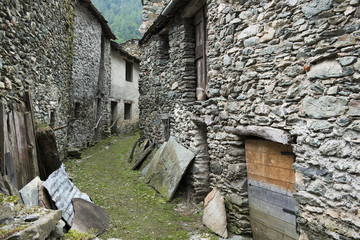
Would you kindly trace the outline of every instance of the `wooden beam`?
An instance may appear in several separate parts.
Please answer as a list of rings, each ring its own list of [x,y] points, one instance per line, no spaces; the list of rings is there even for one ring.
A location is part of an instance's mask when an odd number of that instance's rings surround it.
[[[6,121],[6,116],[4,107],[2,102],[0,100],[0,165],[1,175],[4,175],[5,173],[5,139],[7,135],[7,130],[5,133]]]
[[[196,1],[190,1],[190,3],[184,7],[184,9],[181,14],[181,17],[184,18],[190,18],[194,16],[200,9],[202,7],[206,4],[206,0],[200,0]]]
[[[290,134],[283,130],[273,128],[269,127],[255,126],[239,126],[235,128],[233,127],[225,127],[225,131],[229,133],[241,136],[255,136],[259,137],[275,142],[287,145],[290,145],[292,142],[292,138]]]

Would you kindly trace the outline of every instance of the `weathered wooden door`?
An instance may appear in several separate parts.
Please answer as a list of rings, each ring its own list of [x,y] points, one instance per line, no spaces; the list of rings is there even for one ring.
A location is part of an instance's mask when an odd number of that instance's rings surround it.
[[[246,152],[246,157],[248,176],[248,185],[250,212],[250,220],[253,232],[253,236],[254,240],[283,240],[298,239],[298,234],[296,230],[296,217],[295,212],[298,207],[296,202],[292,195],[294,191],[295,173],[292,166],[294,162],[294,157],[291,146],[289,146],[265,140],[252,139],[248,139],[245,144]]]
[[[194,16],[195,33],[196,37],[195,56],[197,75],[197,85],[196,94],[197,100],[206,100],[207,83],[208,84],[207,80],[206,49],[207,38],[206,29],[205,6]]]

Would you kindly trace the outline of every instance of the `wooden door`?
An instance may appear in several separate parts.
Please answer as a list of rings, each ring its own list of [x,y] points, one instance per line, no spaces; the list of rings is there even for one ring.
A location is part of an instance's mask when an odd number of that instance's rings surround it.
[[[207,72],[206,55],[206,51],[207,37],[205,11],[205,6],[194,16],[195,33],[196,37],[195,54],[195,58],[197,74],[197,85],[196,94],[197,100],[206,100],[206,94],[208,82],[207,81]]]
[[[298,207],[296,202],[292,195],[294,191],[295,173],[293,168],[294,158],[291,146],[289,146],[265,140],[251,139],[246,140],[246,157],[248,176],[248,185],[250,212],[250,220],[253,232],[253,240],[283,240],[298,239],[298,234],[296,228],[296,217],[295,213]]]

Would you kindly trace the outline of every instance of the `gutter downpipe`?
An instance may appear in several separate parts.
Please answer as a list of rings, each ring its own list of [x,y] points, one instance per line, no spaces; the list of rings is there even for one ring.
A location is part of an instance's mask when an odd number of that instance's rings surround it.
[[[171,0],[169,3],[164,9],[161,13],[161,15],[166,16],[175,6],[177,2],[182,1],[180,0]]]

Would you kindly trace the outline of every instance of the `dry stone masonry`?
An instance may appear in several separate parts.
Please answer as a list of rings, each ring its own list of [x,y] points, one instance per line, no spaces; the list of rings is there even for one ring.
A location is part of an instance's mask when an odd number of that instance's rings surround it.
[[[105,20],[92,4],[90,0],[42,1],[14,1],[6,0],[0,2],[0,40],[1,44],[0,59],[0,90],[6,114],[19,103],[24,101],[26,91],[31,91],[35,119],[43,125],[50,125],[55,131],[59,151],[63,156],[68,146],[84,148],[96,141],[103,133],[107,132],[110,122],[110,107],[108,102],[110,87],[110,39],[115,39]]]
[[[247,235],[252,233],[249,217],[249,205],[247,185],[247,167],[245,151],[245,140],[250,136],[238,134],[230,130],[247,126],[262,129],[266,127],[285,132],[290,135],[290,140],[295,158],[294,168],[296,177],[294,196],[299,205],[296,217],[301,239],[360,239],[360,219],[360,180],[360,117],[360,60],[358,60],[360,48],[360,6],[358,0],[285,0],[262,1],[258,0],[244,1],[209,0],[205,2],[207,21],[207,77],[209,81],[208,100],[196,102],[195,31],[192,17],[187,14],[191,8],[183,5],[167,15],[159,18],[141,40],[142,58],[140,86],[140,125],[142,137],[155,140],[159,144],[166,141],[166,126],[170,125],[170,134],[180,143],[193,151],[197,155],[188,172],[188,182],[200,200],[210,188],[217,187],[225,199],[229,231],[236,234]]]
[[[66,1],[59,2],[55,1],[14,1],[6,0],[0,2],[0,16],[2,20],[0,27],[0,40],[1,44],[0,59],[0,89],[3,101],[8,108],[12,108],[13,104],[19,102],[24,96],[25,90],[33,90],[33,97],[35,118],[39,120],[44,124],[50,124],[53,115],[52,126],[57,127],[67,124],[68,104],[68,83],[70,79],[70,52],[68,35],[70,34],[72,1]],[[60,151],[66,147],[67,133],[67,129],[65,128],[56,132]]]
[[[75,7],[73,52],[72,77],[70,92],[71,100],[69,128],[68,145],[75,147],[84,148],[93,144],[94,141],[99,140],[100,136],[109,127],[110,117],[109,100],[111,78],[110,39],[97,17],[89,12],[88,4],[79,2]]]

